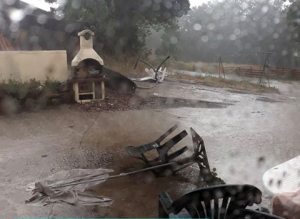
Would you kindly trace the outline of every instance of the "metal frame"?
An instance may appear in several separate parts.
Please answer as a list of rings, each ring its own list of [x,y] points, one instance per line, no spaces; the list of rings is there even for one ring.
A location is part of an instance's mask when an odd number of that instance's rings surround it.
[[[219,77],[221,77],[221,69],[224,77],[225,79],[225,73],[223,64],[222,59],[220,54],[219,59]]]
[[[266,52],[262,53],[267,55],[265,62],[264,63],[264,64],[262,72],[260,76],[260,79],[259,84],[263,83],[262,82],[262,79],[263,75],[266,75],[268,83],[269,88],[270,87],[269,76],[267,71],[266,73],[266,69],[269,69],[269,60],[272,55],[272,53],[270,52]]]

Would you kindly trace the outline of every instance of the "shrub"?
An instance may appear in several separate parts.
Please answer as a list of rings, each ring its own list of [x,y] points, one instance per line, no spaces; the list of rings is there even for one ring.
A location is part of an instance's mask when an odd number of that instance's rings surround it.
[[[2,81],[0,84],[0,111],[4,112],[6,115],[10,110],[14,112],[19,111],[19,109],[30,109],[28,110],[38,109],[42,108],[48,105],[49,101],[49,97],[59,93],[60,86],[60,82],[47,79],[45,82],[41,82],[34,79],[24,82],[13,80]]]

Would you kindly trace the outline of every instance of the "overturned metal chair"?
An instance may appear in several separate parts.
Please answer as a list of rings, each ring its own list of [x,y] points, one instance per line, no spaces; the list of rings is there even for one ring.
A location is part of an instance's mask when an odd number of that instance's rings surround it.
[[[191,131],[193,143],[193,155],[178,160],[174,160],[188,150],[188,147],[186,146],[170,154],[167,153],[178,143],[187,136],[187,132],[183,131],[178,134],[163,144],[162,143],[165,139],[175,131],[179,126],[175,125],[155,141],[147,144],[135,147],[134,146],[130,146],[126,148],[127,153],[131,156],[135,158],[139,159],[143,161],[149,166],[154,166],[163,164],[172,163],[172,165],[165,168],[153,171],[156,176],[162,176],[171,175],[193,164],[197,163],[199,167],[201,177],[209,180],[211,173],[203,139],[191,128]],[[159,156],[151,160],[148,160],[144,153],[151,151],[152,150],[156,150]]]
[[[250,185],[221,185],[219,186],[214,186],[195,190],[184,195],[174,201],[172,201],[166,192],[162,192],[159,196],[159,207],[158,218],[198,218],[221,219],[282,219],[282,218],[266,213],[255,210],[250,210],[245,208],[254,204],[260,204],[262,200],[262,194],[260,190],[254,186]]]

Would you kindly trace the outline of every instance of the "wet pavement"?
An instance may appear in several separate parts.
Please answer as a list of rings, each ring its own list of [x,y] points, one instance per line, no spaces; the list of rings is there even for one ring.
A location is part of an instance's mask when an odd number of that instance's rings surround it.
[[[72,106],[60,106],[59,108],[32,113],[24,113],[8,117],[0,116],[0,190],[0,218],[33,217],[108,217],[157,217],[158,193],[165,190],[174,198],[195,188],[194,181],[197,175],[197,170],[192,168],[175,177],[155,179],[151,173],[144,173],[133,176],[110,180],[94,188],[91,192],[113,198],[115,202],[109,208],[60,205],[41,207],[25,206],[25,200],[31,196],[25,190],[27,184],[62,170],[68,170],[74,168],[107,168],[114,169],[116,174],[144,167],[143,163],[128,156],[125,151],[126,146],[144,144],[154,140],[175,124],[179,124],[180,130],[193,127],[204,139],[211,168],[216,168],[218,175],[227,183],[243,183],[252,184],[262,189],[261,180],[262,174],[269,168],[289,159],[299,155],[300,128],[299,119],[300,114],[299,83],[276,83],[282,94],[262,94],[242,92],[226,89],[221,89],[186,83],[166,82],[151,90],[138,90],[136,94],[142,97],[150,97],[159,100],[166,100],[169,105],[162,101],[162,107],[157,106],[147,110],[146,109],[112,112],[87,112]],[[189,104],[175,105],[177,99],[187,101],[182,103],[215,103],[205,107]],[[192,142],[190,136],[178,145],[191,147]],[[263,205],[268,205],[270,201],[266,198]],[[215,104],[222,106],[214,108]]]

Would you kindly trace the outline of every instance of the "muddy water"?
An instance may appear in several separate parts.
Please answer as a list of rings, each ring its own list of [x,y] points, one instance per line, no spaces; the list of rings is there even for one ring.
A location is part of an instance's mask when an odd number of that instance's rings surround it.
[[[10,117],[0,117],[0,172],[1,176],[0,189],[5,192],[0,193],[1,218],[30,217],[47,217],[52,207],[31,207],[24,205],[24,201],[31,195],[25,192],[25,187],[28,183],[45,177],[53,173],[74,168],[113,168],[116,174],[136,169],[143,168],[143,163],[128,156],[125,151],[125,147],[131,145],[137,146],[153,141],[173,125],[178,124],[181,130],[193,127],[204,139],[211,167],[215,167],[219,175],[228,183],[251,183],[261,188],[261,176],[268,168],[293,157],[299,154],[299,138],[300,124],[294,119],[299,117],[298,84],[280,84],[284,92],[279,95],[264,95],[234,92],[230,92],[226,90],[188,84],[164,83],[154,90],[144,91],[138,91],[138,95],[148,96],[178,98],[226,104],[231,103],[221,108],[210,107],[194,108],[187,107],[175,108],[157,108],[149,110],[139,110],[120,112],[85,112],[81,109],[65,106],[55,109],[34,113],[26,113]],[[169,191],[172,199],[195,188],[194,183],[197,174],[196,170],[190,169],[176,177],[155,179],[151,173],[144,173],[133,176],[110,180],[95,188],[90,192],[114,198],[115,203],[107,209],[98,207],[75,207],[63,205],[54,205],[50,216],[62,217],[156,217],[159,191]],[[179,146],[191,145],[191,138],[187,137]]]

